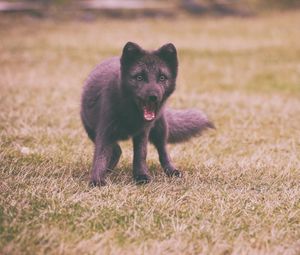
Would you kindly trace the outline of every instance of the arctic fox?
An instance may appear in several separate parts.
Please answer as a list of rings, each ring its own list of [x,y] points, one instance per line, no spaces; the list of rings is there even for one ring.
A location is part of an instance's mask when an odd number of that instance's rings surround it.
[[[137,44],[129,42],[123,48],[122,56],[109,59],[96,66],[87,79],[83,90],[81,106],[81,119],[88,136],[94,143],[95,147],[91,178],[91,185],[105,185],[105,177],[107,170],[111,170],[117,165],[122,151],[117,141],[133,138],[133,177],[137,183],[148,183],[151,179],[146,163],[148,141],[154,144],[158,152],[160,163],[165,173],[169,176],[182,176],[181,172],[173,166],[167,151],[166,144],[184,141],[199,134],[205,129],[214,127],[213,123],[209,121],[205,114],[197,110],[173,110],[165,107],[165,102],[175,89],[178,66],[177,52],[175,46],[170,43],[164,45],[156,51],[145,51]]]

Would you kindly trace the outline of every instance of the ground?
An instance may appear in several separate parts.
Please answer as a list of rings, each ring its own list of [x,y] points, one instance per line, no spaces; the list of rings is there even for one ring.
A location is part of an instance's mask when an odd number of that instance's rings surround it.
[[[0,16],[0,212],[0,254],[300,254],[300,41],[299,32],[300,12],[288,12],[245,18],[196,18],[119,20],[100,18],[93,22],[45,20]],[[132,150],[131,142],[122,142],[123,155],[117,168],[108,176],[108,186],[92,189],[88,184],[93,148],[82,127],[79,116],[80,95],[83,82],[95,64],[110,56],[119,55],[126,41],[134,41],[148,49],[158,48],[164,43],[173,42],[178,49],[180,63],[177,89],[169,102],[169,107],[203,109],[215,124],[216,130],[209,131],[187,143],[168,146],[175,165],[185,173],[182,179],[170,179],[164,176],[153,147],[149,145],[148,165],[154,178],[153,182],[144,186],[137,186],[133,183],[131,170]]]

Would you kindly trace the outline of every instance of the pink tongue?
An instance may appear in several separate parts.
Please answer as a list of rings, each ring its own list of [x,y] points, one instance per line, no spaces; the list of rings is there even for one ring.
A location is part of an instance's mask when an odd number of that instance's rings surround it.
[[[152,121],[155,117],[155,112],[150,110],[151,109],[147,109],[147,107],[145,107],[143,108],[144,112],[144,116],[145,120],[150,121]]]

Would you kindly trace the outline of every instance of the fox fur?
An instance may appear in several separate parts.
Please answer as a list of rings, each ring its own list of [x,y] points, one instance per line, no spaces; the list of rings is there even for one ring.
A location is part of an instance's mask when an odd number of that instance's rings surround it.
[[[108,170],[112,170],[117,164],[121,155],[121,149],[117,142],[131,138],[133,142],[133,177],[137,183],[148,183],[151,179],[146,163],[148,141],[154,144],[158,152],[160,163],[165,173],[169,176],[176,176],[180,177],[183,173],[174,167],[167,151],[167,143],[174,143],[186,141],[192,137],[197,135],[206,129],[214,127],[212,122],[208,120],[205,114],[197,110],[175,110],[165,107],[165,103],[176,87],[176,80],[178,69],[178,61],[176,48],[172,43],[166,44],[154,51],[146,51],[135,43],[129,42],[124,46],[121,57],[115,57],[107,60],[97,65],[87,78],[83,90],[81,104],[81,119],[88,136],[93,142],[95,146],[91,178],[91,185],[105,185],[105,177]]]

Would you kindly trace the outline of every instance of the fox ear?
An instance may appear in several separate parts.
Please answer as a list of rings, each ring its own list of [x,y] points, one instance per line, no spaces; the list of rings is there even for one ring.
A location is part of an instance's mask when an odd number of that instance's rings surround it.
[[[177,52],[176,47],[171,43],[169,43],[164,45],[156,51],[156,54],[168,64],[172,70],[173,73],[176,78],[177,74],[178,64]]]
[[[127,42],[124,47],[123,50],[121,60],[121,64],[123,65],[127,65],[131,63],[135,60],[140,56],[143,54],[143,50],[138,44],[131,42]]]

